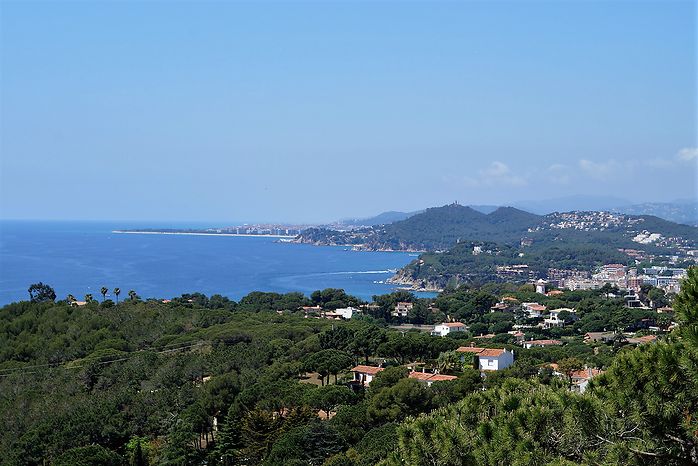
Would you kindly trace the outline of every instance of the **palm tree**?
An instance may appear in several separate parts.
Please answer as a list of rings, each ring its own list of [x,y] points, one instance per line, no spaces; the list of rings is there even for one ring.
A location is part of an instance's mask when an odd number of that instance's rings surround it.
[[[131,301],[135,301],[137,298],[137,293],[134,291],[136,290],[130,290],[128,293],[129,298]]]
[[[87,304],[93,301],[93,295],[91,294],[86,294],[84,298]]]
[[[67,302],[72,306],[76,302],[76,298],[71,294],[69,294],[66,299]]]
[[[104,287],[102,287],[100,291],[103,296],[103,302],[104,302],[106,298],[106,294],[108,293],[108,288]]]
[[[120,288],[116,287],[118,288],[114,288],[113,292],[116,298],[116,303],[118,306],[118,301],[120,292]]]

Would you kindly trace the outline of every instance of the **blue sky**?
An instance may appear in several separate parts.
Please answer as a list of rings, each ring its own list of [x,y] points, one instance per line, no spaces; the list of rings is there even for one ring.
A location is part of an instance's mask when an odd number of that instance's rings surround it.
[[[615,196],[642,202],[696,197],[696,2],[515,2],[407,3],[176,3],[166,2],[52,3],[6,2],[1,3],[1,133],[0,214],[1,218],[178,220],[321,221],[393,210],[413,210],[457,200],[464,204],[510,204],[525,199],[542,199],[573,195]]]

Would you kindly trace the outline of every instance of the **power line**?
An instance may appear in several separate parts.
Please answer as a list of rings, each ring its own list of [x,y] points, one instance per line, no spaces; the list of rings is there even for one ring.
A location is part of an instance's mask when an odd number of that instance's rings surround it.
[[[26,369],[35,369],[45,367],[52,369],[73,369],[85,367],[89,365],[104,365],[127,360],[139,354],[152,351],[152,347],[142,349],[129,352],[126,352],[126,356],[111,360],[99,361],[98,357],[96,363],[92,361],[88,362],[83,359],[82,364],[76,364],[70,365],[72,361],[56,365],[51,363],[20,367],[16,368],[0,369],[0,377],[7,377],[18,372],[23,373],[40,373],[40,371],[29,371]],[[208,341],[204,340],[200,340],[195,343],[187,342],[164,345],[158,348],[165,348],[169,346],[182,345],[186,345],[174,348],[164,349],[153,351],[158,354],[166,354],[205,345]],[[187,345],[186,343],[192,343]]]

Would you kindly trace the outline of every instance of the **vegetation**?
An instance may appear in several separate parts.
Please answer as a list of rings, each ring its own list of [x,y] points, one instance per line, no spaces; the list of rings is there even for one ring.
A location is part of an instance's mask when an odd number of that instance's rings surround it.
[[[323,303],[329,307],[362,304],[340,290],[322,290],[307,298],[301,294],[253,293],[236,302],[223,297],[188,294],[167,302],[140,299],[134,291],[116,307],[108,300],[77,306],[74,300],[22,302],[0,308],[0,448],[3,464],[222,464],[370,465],[425,464],[687,464],[698,460],[698,271],[692,269],[681,293],[674,301],[680,326],[663,341],[635,348],[621,342],[582,344],[583,332],[603,326],[625,329],[646,318],[599,291],[567,292],[555,298],[536,295],[527,287],[499,284],[453,290],[428,303],[402,293],[376,297],[367,315],[347,321],[307,318],[300,307]],[[562,337],[563,346],[527,349],[513,346],[506,330],[525,317],[512,313],[488,311],[503,296],[578,309],[579,319],[564,328],[533,331],[525,337]],[[476,341],[469,332],[443,338],[419,332],[391,329],[384,311],[403,299],[415,303],[411,319],[421,320],[425,315],[448,315],[503,338]],[[454,349],[474,342],[481,346],[513,348],[517,356],[514,366],[483,377]],[[584,395],[569,390],[572,374],[583,366],[605,369],[605,373],[593,379]],[[369,386],[349,384],[349,368],[358,363],[384,366]],[[410,370],[423,368],[454,375],[458,378],[428,385],[408,376]],[[547,364],[556,361],[561,375],[555,376]]]

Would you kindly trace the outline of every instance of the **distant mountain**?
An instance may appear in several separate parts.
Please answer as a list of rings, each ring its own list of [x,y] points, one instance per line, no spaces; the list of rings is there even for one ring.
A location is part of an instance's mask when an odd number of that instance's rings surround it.
[[[698,225],[698,201],[685,200],[687,201],[680,201],[664,203],[645,203],[613,208],[612,211],[632,215],[650,215],[674,222],[689,225]]]
[[[641,247],[650,254],[664,254],[672,247],[680,245],[698,248],[698,228],[665,220],[655,216],[637,216],[599,211],[587,211],[557,212],[542,216],[511,207],[500,207],[486,215],[470,207],[457,204],[451,204],[446,206],[431,208],[402,220],[373,227],[367,227],[346,231],[318,228],[306,229],[296,241],[322,245],[350,245],[367,250],[385,250],[432,251],[445,250],[457,243],[465,241],[487,241],[518,248],[520,243],[555,246],[565,243],[574,244],[604,245],[605,250],[623,248],[632,249]],[[645,241],[641,236],[656,233],[653,239]]]
[[[381,213],[373,217],[356,219],[349,219],[341,220],[338,224],[350,226],[374,226],[388,224],[406,219],[418,213],[424,212],[424,210],[410,212],[390,211]]]
[[[542,215],[549,214],[555,212],[586,211],[609,211],[613,209],[631,205],[632,203],[625,199],[607,196],[589,196],[577,195],[543,200],[534,200],[522,201],[512,204],[516,207],[534,213]]]
[[[300,236],[299,241],[317,244],[347,244],[359,246],[364,249],[407,250],[434,250],[445,249],[462,240],[485,238],[498,241],[518,243],[530,228],[540,223],[541,217],[512,207],[499,207],[487,215],[471,207],[453,204],[441,207],[431,208],[402,220],[372,228],[357,229],[351,232],[342,232],[324,229],[308,229]]]

